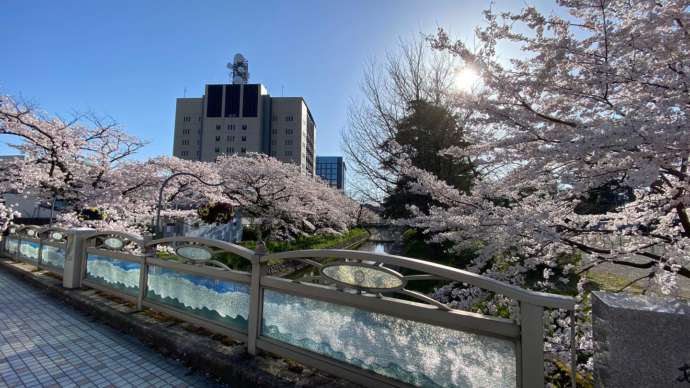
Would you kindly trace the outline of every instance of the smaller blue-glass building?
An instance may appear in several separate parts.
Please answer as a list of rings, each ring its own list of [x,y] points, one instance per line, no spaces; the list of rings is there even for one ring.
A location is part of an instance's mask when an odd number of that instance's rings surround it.
[[[345,184],[346,166],[342,157],[336,156],[316,156],[316,175],[327,181],[329,185],[343,191],[345,190]]]

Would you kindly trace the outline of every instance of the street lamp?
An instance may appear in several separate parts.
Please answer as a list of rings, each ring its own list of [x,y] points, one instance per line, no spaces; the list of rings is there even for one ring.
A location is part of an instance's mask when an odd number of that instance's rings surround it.
[[[188,176],[194,178],[201,183],[207,186],[214,187],[220,186],[224,184],[222,181],[218,183],[209,183],[205,181],[200,177],[192,173],[186,172],[180,172],[171,175],[163,182],[160,188],[159,193],[157,205],[156,217],[154,229],[154,233],[158,236],[160,233],[159,237],[163,237],[160,228],[160,216],[162,204],[164,190],[168,183],[174,178],[181,176]]]

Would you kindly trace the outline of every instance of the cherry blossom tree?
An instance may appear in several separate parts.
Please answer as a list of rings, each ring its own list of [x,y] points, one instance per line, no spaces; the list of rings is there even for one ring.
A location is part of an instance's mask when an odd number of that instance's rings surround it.
[[[573,280],[573,275],[603,262],[653,269],[648,288],[665,294],[674,292],[676,276],[690,276],[688,248],[690,241],[690,180],[688,172],[690,149],[689,113],[690,15],[685,1],[561,1],[557,12],[545,13],[531,6],[518,13],[485,11],[486,25],[477,29],[475,46],[452,40],[442,28],[431,40],[433,47],[458,55],[468,67],[481,74],[482,86],[473,93],[457,93],[455,102],[473,113],[466,123],[469,148],[450,148],[443,152],[459,159],[469,157],[482,177],[468,193],[462,193],[427,172],[407,165],[406,173],[417,178],[415,189],[433,196],[439,205],[406,221],[425,230],[433,240],[452,242],[457,250],[468,247],[480,248],[472,269],[509,282],[551,291]],[[633,190],[634,198],[604,214],[580,214],[574,210],[590,191],[613,183]],[[437,298],[461,304],[478,296],[475,290],[448,287],[438,291]],[[503,49],[518,49],[521,56],[506,59]],[[581,346],[587,348],[588,335],[583,332]],[[626,260],[633,254],[645,262]],[[602,237],[617,244],[601,244]],[[583,255],[581,263],[572,259]]]
[[[66,205],[67,209],[79,209],[90,196],[98,195],[112,186],[111,176],[116,168],[145,144],[127,133],[113,120],[100,118],[92,114],[78,114],[68,119],[48,115],[32,104],[21,102],[7,96],[0,96],[0,134],[15,138],[19,141],[11,146],[23,155],[23,159],[15,161],[10,175],[4,175],[3,189],[17,191],[29,190],[36,199],[50,202],[56,198]]]
[[[321,180],[315,180],[301,172],[299,166],[284,163],[262,154],[220,156],[216,163],[220,178],[224,183],[221,194],[232,204],[241,207],[244,213],[249,216],[259,218],[266,231],[276,233],[282,237],[293,237],[303,234],[310,234],[320,229],[328,228],[337,231],[344,231],[353,224],[359,209],[356,203]]]
[[[222,186],[210,187],[189,176],[178,176],[164,190],[165,217],[197,217],[196,208],[210,203],[224,202],[242,209],[243,213],[269,223],[269,230],[275,230],[284,238],[292,238],[304,233],[311,234],[320,229],[345,230],[353,224],[358,212],[357,204],[323,182],[304,175],[298,167],[258,154],[222,156],[215,162],[198,162],[169,157],[159,157],[144,161],[134,161],[129,158],[145,144],[129,134],[113,122],[99,119],[92,115],[80,115],[68,121],[45,114],[32,105],[20,103],[9,97],[0,97],[0,134],[15,136],[22,141],[12,146],[24,155],[24,159],[17,159],[0,166],[3,172],[0,187],[1,192],[24,192],[46,202],[58,197],[64,204],[55,218],[65,226],[85,226],[143,232],[149,231],[156,208],[159,189],[166,178],[178,172],[192,173],[206,182],[223,182]],[[0,224],[10,219],[10,209],[0,207]]]

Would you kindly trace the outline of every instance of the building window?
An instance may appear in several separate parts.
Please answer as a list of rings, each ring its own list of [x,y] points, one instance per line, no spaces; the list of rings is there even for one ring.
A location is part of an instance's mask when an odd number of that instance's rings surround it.
[[[220,148],[218,147],[215,148],[215,153],[219,153],[220,152]]]
[[[225,85],[225,117],[238,117],[240,113],[240,103],[241,85],[236,85]]]
[[[208,85],[206,99],[207,105],[206,109],[207,117],[221,117],[222,103],[223,85]]]
[[[191,121],[191,117],[189,116],[184,116],[183,119],[184,122],[189,122]]]
[[[220,130],[221,129],[221,125],[216,125],[216,130]]]
[[[243,86],[243,93],[242,116],[245,117],[257,117],[258,113],[259,93],[259,85],[255,84],[248,84]]]
[[[273,116],[272,114],[272,121],[276,121],[278,120],[278,116],[274,114]]]
[[[287,135],[291,135],[295,132],[294,131],[292,128],[288,128],[285,130],[285,134]]]
[[[279,134],[278,133],[278,129],[277,128],[273,128],[272,130],[272,134],[275,135]]]
[[[246,148],[244,147],[241,148],[241,153],[246,153]]]
[[[188,129],[183,129],[183,134],[190,134],[190,130]]]
[[[247,138],[246,136],[242,136],[241,139],[242,142],[245,142]]]
[[[182,151],[181,154],[183,156],[188,156],[188,151]]]
[[[228,125],[227,129],[230,130],[235,130],[235,125],[233,124],[228,124]]]
[[[234,148],[232,147],[227,147],[226,150],[227,153],[234,153]]]
[[[230,141],[234,142],[235,141],[235,137],[233,136],[227,136],[227,140]]]
[[[277,144],[277,140],[275,139],[271,139],[271,142],[272,146],[276,146]]]
[[[247,130],[247,125],[246,124],[242,124],[242,130]]]
[[[221,139],[221,137],[220,136],[216,136],[215,139],[216,141],[220,141]]]
[[[292,156],[292,151],[288,150],[284,152],[285,156]]]
[[[288,140],[285,140],[285,145],[292,145],[293,143],[294,142],[290,139],[286,139]]]
[[[285,117],[285,121],[291,122],[289,121],[294,121],[294,116],[290,115],[289,115]]]
[[[182,140],[182,145],[189,145],[189,140],[185,139],[186,140]]]

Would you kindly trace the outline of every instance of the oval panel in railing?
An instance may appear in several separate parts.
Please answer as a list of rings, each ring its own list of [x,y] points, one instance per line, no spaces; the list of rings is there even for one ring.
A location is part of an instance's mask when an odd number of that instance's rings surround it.
[[[122,239],[115,237],[109,237],[104,240],[103,243],[108,249],[117,250],[121,250],[124,246],[124,242]]]
[[[26,234],[31,237],[35,237],[36,235],[36,230],[32,229],[27,229]]]
[[[208,261],[212,258],[213,254],[209,250],[205,248],[200,246],[190,245],[186,245],[179,247],[175,250],[176,254],[182,258],[190,260],[194,262],[204,262]]]
[[[340,262],[327,265],[321,268],[321,274],[326,278],[342,285],[362,289],[377,291],[392,291],[400,289],[404,287],[405,281],[401,275],[394,271],[384,267],[376,266],[365,264],[345,262]]]
[[[58,241],[63,240],[64,236],[65,235],[61,232],[55,231],[50,234],[50,238],[53,240]]]

